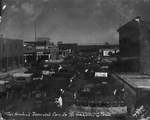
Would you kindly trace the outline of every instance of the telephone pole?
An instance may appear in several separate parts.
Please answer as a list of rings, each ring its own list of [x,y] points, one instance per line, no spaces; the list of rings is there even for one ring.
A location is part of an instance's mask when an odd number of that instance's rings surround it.
[[[34,21],[34,25],[35,37],[35,61],[37,60],[36,56],[37,58],[37,52],[36,48],[37,44],[36,46],[37,42],[37,39],[36,32],[36,20]]]

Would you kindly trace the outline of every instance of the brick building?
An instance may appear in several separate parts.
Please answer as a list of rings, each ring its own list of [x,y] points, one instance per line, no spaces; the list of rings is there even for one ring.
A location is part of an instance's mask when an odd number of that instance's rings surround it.
[[[36,52],[35,45],[34,44],[24,43],[23,42],[24,46],[23,44],[24,56],[24,60],[26,64],[26,62],[35,61],[36,58],[35,53]]]
[[[145,73],[150,73],[150,21],[146,21],[142,20],[141,19],[140,17],[136,17],[136,18],[130,21],[124,25],[120,27],[117,31],[119,32],[119,41],[120,53],[121,57],[129,57],[127,58],[135,57],[136,62],[138,58],[139,61],[139,64],[132,65],[134,66],[132,67],[139,68],[136,66],[139,66],[140,70],[140,72]]]
[[[122,26],[117,30],[119,33],[119,41],[120,55],[123,57],[138,57],[140,52],[139,39],[139,23],[140,22],[136,21],[136,19],[134,19],[130,21],[129,22]]]
[[[146,73],[150,73],[150,21],[141,21],[140,24],[140,38],[139,36],[140,42],[140,49],[141,47],[140,52],[140,58],[141,68],[142,72]]]
[[[53,45],[53,43],[49,43],[51,42],[44,40],[46,41],[39,41],[44,39],[44,38],[42,39],[41,37],[40,40],[36,41],[38,42],[32,41],[24,42],[24,52],[25,60],[26,58],[27,62],[32,61],[34,61],[36,57],[36,60],[54,60],[58,59],[58,52],[59,50],[57,46]]]
[[[24,66],[23,48],[23,40],[16,39],[12,39],[6,38],[1,37],[0,40],[0,72],[5,72],[19,68],[22,68],[20,67]]]

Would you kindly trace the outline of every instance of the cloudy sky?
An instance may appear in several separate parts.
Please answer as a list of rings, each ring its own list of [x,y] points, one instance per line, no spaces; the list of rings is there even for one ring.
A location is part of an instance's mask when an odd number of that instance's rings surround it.
[[[118,44],[118,34],[116,30],[120,27],[119,26],[124,24],[138,15],[141,15],[143,20],[150,20],[150,13],[149,15],[150,8],[150,0],[3,0],[3,4],[7,5],[6,9],[4,9],[2,15],[2,19],[1,30],[5,37],[12,38],[17,38],[22,39],[25,41],[33,41],[35,34],[34,24],[36,20],[37,37],[50,37],[51,41],[56,43],[57,41],[61,41],[65,43],[91,44],[103,44],[108,41],[111,44]]]

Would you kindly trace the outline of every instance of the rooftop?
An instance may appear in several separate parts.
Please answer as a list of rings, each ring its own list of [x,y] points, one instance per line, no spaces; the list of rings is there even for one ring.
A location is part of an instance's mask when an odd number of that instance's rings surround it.
[[[9,81],[0,81],[0,83],[1,85],[7,83],[9,83]]]
[[[34,74],[28,74],[24,73],[26,74],[22,73],[15,73],[14,72],[13,77],[30,77],[32,75]]]
[[[148,75],[146,75],[138,73],[120,73],[116,74],[117,76],[132,86],[132,87],[137,88],[141,88],[150,89],[150,76]]]

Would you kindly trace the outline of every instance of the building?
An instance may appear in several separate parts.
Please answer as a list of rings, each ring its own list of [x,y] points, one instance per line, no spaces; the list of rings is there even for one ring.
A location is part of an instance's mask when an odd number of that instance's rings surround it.
[[[38,39],[37,37],[37,42],[46,42],[47,44],[50,43],[50,38],[48,37],[39,37]]]
[[[134,57],[139,60],[140,71],[143,73],[150,73],[150,21],[145,21],[140,19],[142,18],[138,16],[138,17],[135,18],[119,28],[117,31],[119,32],[119,41],[120,53],[121,57]]]
[[[148,75],[146,75],[138,73],[115,73],[113,76],[117,81],[121,83],[121,84],[124,89],[124,93],[123,97],[126,102],[128,108],[128,112],[131,114],[133,114],[137,108],[138,109],[140,106],[144,105],[142,106],[147,106],[149,109],[150,103],[149,105],[150,101],[149,103],[150,96],[149,98],[150,90],[150,81],[149,83],[150,76]]]
[[[35,56],[36,48],[35,50],[35,45],[34,44],[24,43],[23,47],[24,53],[24,62],[26,63],[27,61],[27,63],[31,61],[34,61],[36,57]]]
[[[28,41],[24,42],[25,47],[24,45],[25,50],[24,55],[26,58],[29,58],[28,61],[32,61],[36,59],[37,60],[41,61],[42,60],[49,60],[47,61],[52,60],[56,60],[58,57],[58,50],[59,50],[57,46],[53,45],[53,43],[48,43],[50,42],[43,39],[45,38],[38,38],[40,39],[36,42],[33,41],[27,42]]]
[[[122,26],[117,30],[119,33],[119,41],[120,55],[123,57],[138,57],[140,55],[139,36],[140,35],[139,32],[139,23],[136,18],[134,19]]]
[[[140,40],[140,58],[141,70],[143,73],[147,73],[150,74],[150,21],[141,21],[140,24],[140,38],[139,36]]]
[[[78,45],[77,48],[78,52],[89,52],[87,53],[91,52],[95,52],[98,53],[102,56],[106,56],[104,57],[111,56],[109,54],[110,52],[114,54],[119,52],[119,45]]]
[[[77,51],[77,43],[64,43],[58,42],[58,46],[59,50],[66,51],[70,52],[68,53],[73,53]]]
[[[5,72],[19,68],[22,68],[20,67],[24,66],[23,48],[23,40],[17,39],[13,39],[5,38],[1,37],[0,40],[0,72]]]

